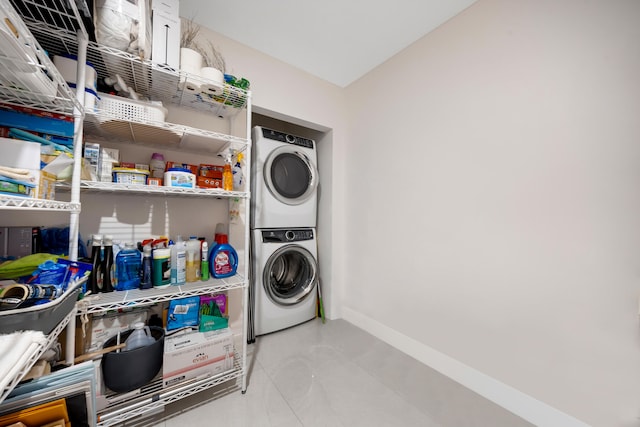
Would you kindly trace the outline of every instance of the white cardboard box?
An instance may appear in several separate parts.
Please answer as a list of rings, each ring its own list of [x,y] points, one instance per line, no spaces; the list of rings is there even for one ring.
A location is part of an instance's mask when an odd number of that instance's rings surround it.
[[[152,0],[152,29],[153,33],[152,46],[152,55],[151,60],[156,63],[165,64],[177,71],[180,65],[180,30],[181,22],[179,16],[179,0]]]
[[[228,327],[217,331],[179,333],[165,338],[163,365],[163,386],[166,387],[182,381],[194,378],[217,375],[233,368],[234,351],[233,346],[233,335]]]
[[[30,172],[24,181],[28,181],[35,185],[30,197],[38,197],[40,190],[40,164],[41,144],[39,143],[0,137],[0,151],[3,155],[0,155],[0,166],[19,169],[25,169]]]

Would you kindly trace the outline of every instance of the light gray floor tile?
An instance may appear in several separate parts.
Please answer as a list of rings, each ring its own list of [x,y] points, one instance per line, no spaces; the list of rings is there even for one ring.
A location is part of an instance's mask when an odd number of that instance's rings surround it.
[[[257,338],[256,343],[249,346],[248,357],[250,363],[247,394],[243,395],[239,392],[228,393],[219,398],[206,401],[207,391],[168,406],[163,418],[158,418],[155,427],[182,427],[194,425],[223,425],[227,427],[357,427],[361,426],[446,427],[532,427],[528,423],[358,328],[342,320],[328,321],[324,325],[317,319],[289,329]]]

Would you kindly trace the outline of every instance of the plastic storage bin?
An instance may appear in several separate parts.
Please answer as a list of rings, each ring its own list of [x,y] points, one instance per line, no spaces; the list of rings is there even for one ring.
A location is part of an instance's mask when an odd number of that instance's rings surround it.
[[[73,310],[79,294],[81,290],[81,283],[69,288],[63,295],[51,302],[22,309],[0,311],[0,333],[10,333],[21,330],[30,330],[41,331],[46,335],[50,334],[61,321]]]

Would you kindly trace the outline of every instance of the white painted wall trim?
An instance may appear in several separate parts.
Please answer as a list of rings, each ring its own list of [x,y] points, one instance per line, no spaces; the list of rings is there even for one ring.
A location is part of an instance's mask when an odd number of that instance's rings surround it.
[[[342,306],[343,319],[368,332],[385,342],[416,359],[444,375],[529,422],[540,427],[589,427],[589,425],[542,402],[478,371],[432,348],[394,330],[375,320],[348,307]]]

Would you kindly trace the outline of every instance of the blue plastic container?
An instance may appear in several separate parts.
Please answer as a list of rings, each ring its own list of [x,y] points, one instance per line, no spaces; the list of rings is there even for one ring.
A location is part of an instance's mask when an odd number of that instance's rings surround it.
[[[228,239],[226,234],[220,234],[217,238],[217,244],[210,250],[209,257],[209,267],[212,278],[224,278],[232,276],[236,274],[238,262],[238,255],[234,248],[228,244]]]
[[[117,281],[115,284],[116,291],[139,289],[140,284],[141,254],[131,243],[127,243],[124,249],[120,250],[116,256],[116,275]]]

